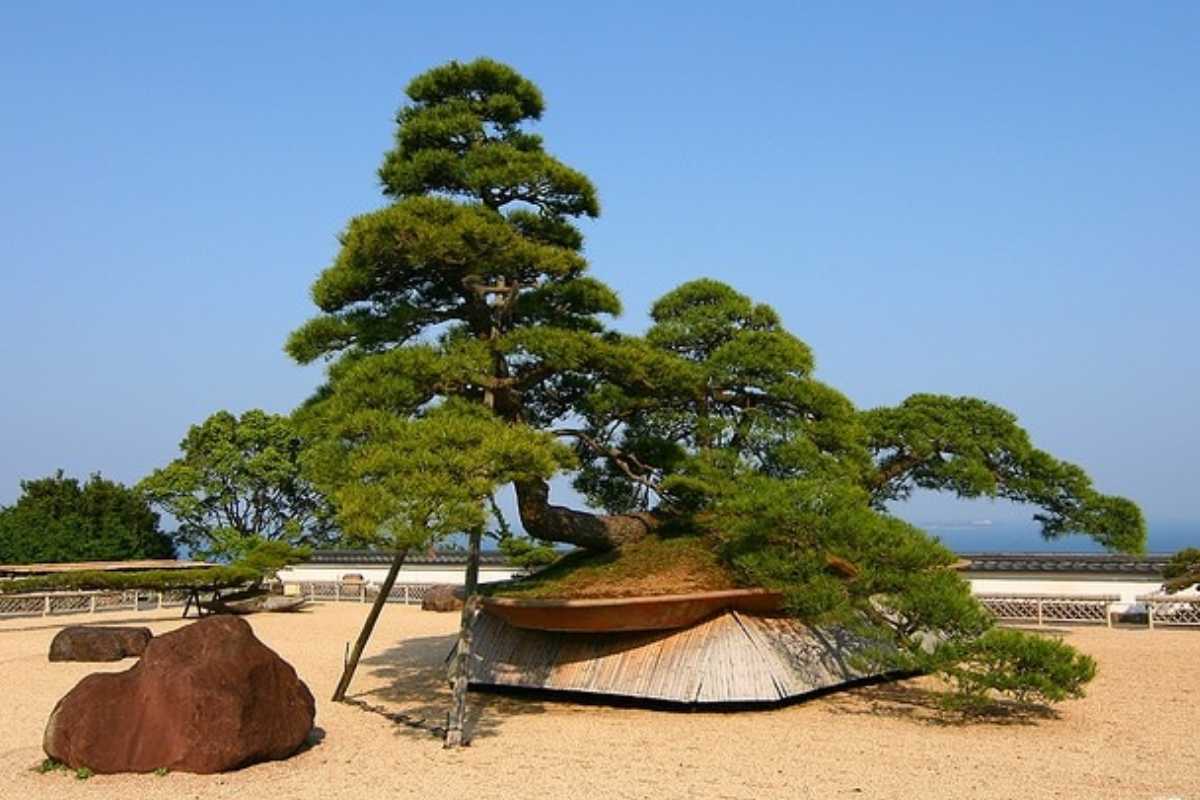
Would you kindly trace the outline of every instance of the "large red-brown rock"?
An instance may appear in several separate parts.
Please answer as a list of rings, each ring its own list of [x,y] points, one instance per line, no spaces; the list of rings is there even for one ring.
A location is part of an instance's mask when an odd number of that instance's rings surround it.
[[[152,639],[139,663],[124,672],[90,674],[58,702],[50,716],[43,739],[45,754],[74,768],[86,767],[97,773],[148,772],[161,769],[209,774],[234,769],[254,762],[286,758],[303,745],[312,729],[315,715],[315,699],[292,667],[255,637],[249,624],[237,617],[212,616]]]
[[[60,631],[52,640],[48,657],[51,662],[68,661],[97,662],[114,661],[142,655],[153,634],[148,627],[135,627],[68,626]]]
[[[450,584],[441,584],[427,587],[421,603],[422,610],[445,612],[462,610],[464,603],[463,588]]]

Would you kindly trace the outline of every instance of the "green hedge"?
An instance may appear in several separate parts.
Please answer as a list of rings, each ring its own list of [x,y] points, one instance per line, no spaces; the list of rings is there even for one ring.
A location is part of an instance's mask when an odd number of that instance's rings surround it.
[[[162,570],[124,573],[99,571],[82,571],[0,581],[0,594],[54,591],[123,590],[149,590],[162,591],[197,588],[225,588],[243,585],[260,579],[263,572],[247,566],[231,565],[179,570]]]

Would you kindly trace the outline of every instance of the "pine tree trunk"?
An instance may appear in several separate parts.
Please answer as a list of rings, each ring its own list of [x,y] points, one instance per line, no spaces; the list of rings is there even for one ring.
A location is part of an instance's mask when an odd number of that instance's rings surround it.
[[[465,595],[457,646],[451,674],[453,698],[447,724],[444,746],[450,748],[464,745],[463,728],[465,719],[473,620],[478,604],[477,592],[482,531],[476,530],[470,533],[465,588]]]
[[[375,625],[395,583],[400,569],[406,556],[407,550],[403,550],[396,553],[383,585],[371,608],[349,657],[344,666],[343,673],[332,697],[332,701],[339,702],[343,700],[360,658]]]

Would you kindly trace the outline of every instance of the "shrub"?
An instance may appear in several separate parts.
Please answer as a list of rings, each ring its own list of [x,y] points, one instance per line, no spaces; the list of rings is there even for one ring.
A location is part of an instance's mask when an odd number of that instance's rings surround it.
[[[954,684],[960,701],[967,705],[985,705],[993,693],[1008,696],[1023,704],[1045,704],[1084,696],[1084,685],[1094,677],[1096,670],[1095,660],[1058,640],[1008,629],[994,628],[973,640],[957,646],[956,660],[941,671]]]
[[[1167,580],[1165,586],[1168,592],[1177,592],[1188,588],[1200,582],[1200,548],[1185,548],[1176,553],[1170,560],[1164,569],[1164,576]]]

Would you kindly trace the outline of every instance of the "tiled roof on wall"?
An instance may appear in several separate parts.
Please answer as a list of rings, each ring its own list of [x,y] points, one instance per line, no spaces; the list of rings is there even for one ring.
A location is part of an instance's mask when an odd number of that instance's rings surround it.
[[[959,553],[961,561],[968,562],[960,567],[962,571],[974,573],[1023,573],[1121,575],[1156,577],[1160,576],[1170,554],[1152,554],[1140,557],[1120,554],[1058,553],[1024,552]],[[390,564],[393,555],[385,551],[339,549],[340,550],[315,550],[307,563],[318,564],[359,565]],[[462,551],[437,551],[410,556],[404,561],[407,566],[437,565],[442,566],[466,565],[466,553]],[[481,563],[490,566],[504,566],[507,562],[502,553],[485,551],[481,556]]]
[[[1155,577],[1160,576],[1169,558],[1170,554],[1152,554],[1145,556],[1135,556],[1120,554],[1010,552],[1006,553],[961,553],[959,558],[970,563],[961,567],[962,571],[976,573],[1021,573],[1123,575]]]
[[[359,565],[376,564],[390,564],[395,554],[385,551],[338,549],[336,550],[314,550],[306,563],[317,564]],[[466,553],[462,551],[436,551],[431,553],[411,554],[405,559],[404,566],[441,565],[466,565]],[[481,565],[507,565],[506,557],[501,553],[484,551],[481,555]]]

